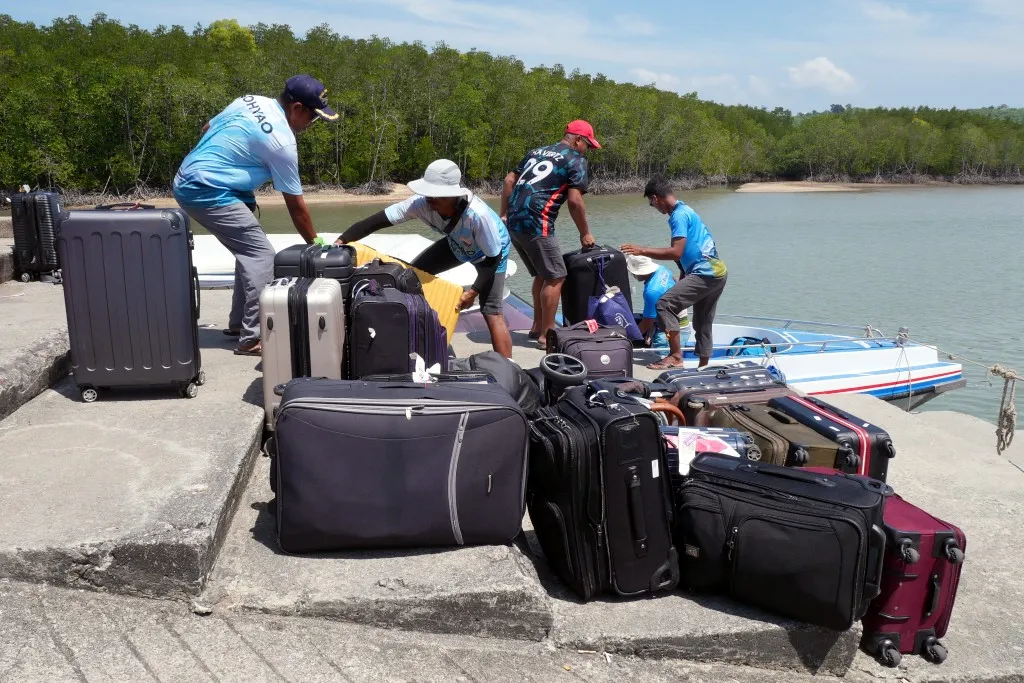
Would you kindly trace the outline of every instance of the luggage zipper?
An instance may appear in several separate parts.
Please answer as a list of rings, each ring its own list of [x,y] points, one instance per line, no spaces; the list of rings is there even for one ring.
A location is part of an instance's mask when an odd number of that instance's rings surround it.
[[[732,563],[736,542],[736,538],[739,531],[739,526],[734,526],[731,531],[726,543],[727,548],[728,546],[727,560]],[[734,567],[733,572],[734,574]]]
[[[450,466],[448,478],[448,499],[451,523],[455,541],[457,545],[464,545],[464,542],[458,518],[457,499],[457,478],[458,464],[466,427],[469,417],[469,412],[464,412],[461,417],[450,461]]]
[[[278,409],[282,411],[286,408],[303,408],[330,412],[368,414],[404,415],[410,419],[414,415],[449,415],[457,413],[465,413],[510,410],[507,406],[493,405],[469,404],[461,402],[443,401],[431,399],[423,399],[420,403],[409,400],[395,401],[376,401],[370,406],[364,401],[337,399],[318,399],[300,398],[292,399]]]

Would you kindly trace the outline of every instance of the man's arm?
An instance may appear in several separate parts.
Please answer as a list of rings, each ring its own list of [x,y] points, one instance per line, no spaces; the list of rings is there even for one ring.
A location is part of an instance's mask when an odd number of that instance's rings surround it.
[[[595,241],[590,231],[586,216],[586,212],[582,192],[576,188],[570,188],[568,192],[568,205],[569,211],[576,225],[580,235],[581,244],[585,249],[594,246]]]
[[[302,195],[295,195],[283,193],[285,203],[292,221],[297,231],[303,238],[307,244],[312,244],[317,235],[317,233],[313,226],[311,218],[306,204]]]
[[[206,123],[205,123],[201,131],[201,136],[206,134],[208,131],[210,127],[210,123],[208,122]]]
[[[519,178],[519,174],[513,171],[505,176],[501,199],[499,215],[502,221],[506,223],[509,199]]]
[[[655,260],[672,261],[679,261],[685,248],[686,240],[685,236],[672,239],[672,246],[667,248],[645,247],[629,244],[620,245],[620,250],[625,254],[631,254],[641,256],[646,256]]]

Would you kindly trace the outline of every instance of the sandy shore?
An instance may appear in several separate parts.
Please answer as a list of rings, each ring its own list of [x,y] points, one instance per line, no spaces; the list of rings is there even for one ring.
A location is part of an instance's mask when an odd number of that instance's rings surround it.
[[[802,181],[775,181],[773,182],[755,182],[745,183],[735,190],[736,192],[759,193],[790,193],[813,192],[861,192],[882,189],[921,187],[932,185],[931,183],[911,184],[889,183],[849,183]],[[934,183],[945,185],[949,183]]]
[[[392,202],[404,199],[413,194],[406,185],[396,183],[389,194],[375,195],[361,195],[349,193],[342,190],[316,191],[308,191],[303,194],[307,205],[331,204],[342,205]],[[281,193],[274,192],[267,194],[257,194],[257,203],[262,207],[275,206],[284,206],[284,200]],[[177,203],[172,196],[142,200],[140,203],[160,208],[177,207]],[[66,208],[95,208],[91,205],[84,206],[71,206]]]

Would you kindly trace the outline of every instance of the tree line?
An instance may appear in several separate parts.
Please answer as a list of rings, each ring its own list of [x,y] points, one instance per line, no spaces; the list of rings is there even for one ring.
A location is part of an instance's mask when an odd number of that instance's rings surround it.
[[[144,30],[97,14],[88,24],[71,15],[41,27],[0,14],[0,188],[9,190],[21,184],[86,192],[133,193],[167,190],[182,159],[197,141],[202,125],[237,96],[248,93],[276,96],[288,76],[306,71],[326,83],[330,104],[342,114],[338,125],[318,123],[299,137],[301,171],[305,184],[354,186],[406,180],[418,176],[429,161],[442,156],[459,162],[471,184],[486,185],[505,175],[530,147],[559,140],[567,121],[582,117],[592,122],[605,149],[591,153],[591,178],[607,187],[658,172],[700,183],[761,178],[814,179],[911,179],[926,176],[973,182],[1021,182],[1024,163],[1024,122],[1005,110],[863,109],[834,105],[830,111],[798,116],[787,110],[723,105],[698,99],[696,93],[682,95],[554,67],[527,68],[517,58],[476,51],[460,52],[445,45],[397,44],[383,38],[351,39],[322,24],[299,37],[286,25],[243,26],[231,19],[187,30],[180,26]]]

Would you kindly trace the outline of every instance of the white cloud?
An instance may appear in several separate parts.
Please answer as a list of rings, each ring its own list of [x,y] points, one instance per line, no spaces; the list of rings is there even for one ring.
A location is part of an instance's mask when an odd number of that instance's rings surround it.
[[[628,15],[616,15],[615,21],[621,30],[628,34],[634,35],[647,36],[654,35],[657,31],[656,25],[649,21]]]
[[[665,90],[675,90],[680,86],[681,82],[680,78],[671,74],[665,73],[659,73],[643,68],[634,68],[629,72],[634,78],[634,82],[640,85],[647,85],[654,84],[657,88]]]
[[[795,67],[788,67],[789,80],[793,85],[803,88],[817,88],[826,90],[831,93],[838,94],[852,91],[856,86],[856,82],[853,76],[846,71],[836,66],[832,61],[825,57],[818,57]]]
[[[915,14],[909,11],[904,7],[874,0],[867,0],[861,3],[861,10],[867,17],[878,23],[893,26],[906,27],[925,23],[929,18],[927,14]]]

